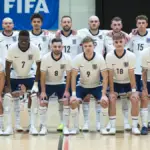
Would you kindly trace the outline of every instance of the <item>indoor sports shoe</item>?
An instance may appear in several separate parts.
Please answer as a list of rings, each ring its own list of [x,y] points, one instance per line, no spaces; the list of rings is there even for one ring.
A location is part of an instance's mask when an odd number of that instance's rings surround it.
[[[148,129],[150,132],[150,122],[148,122]]]
[[[109,135],[115,135],[116,133],[116,128],[110,128],[110,130],[108,132]]]
[[[29,134],[36,135],[38,135],[38,133],[37,129],[33,126],[31,126],[30,129]]]
[[[109,121],[106,127],[107,130],[110,130],[111,126],[110,121]]]
[[[97,132],[100,132],[100,122],[96,122],[96,128]]]
[[[87,123],[85,123],[82,129],[83,132],[89,132],[89,124]]]
[[[9,135],[12,135],[13,134],[13,130],[11,126],[8,126],[4,132],[3,131],[3,135],[7,135],[5,136]]]
[[[143,126],[141,130],[141,135],[147,135],[148,133],[148,128],[144,126]]]
[[[19,132],[23,132],[23,129],[19,124],[15,126],[15,131]]]
[[[0,136],[3,135],[3,132],[1,127],[0,130]]]
[[[131,127],[130,124],[126,123],[125,125],[124,123],[124,130],[127,131],[131,131]]]
[[[79,129],[77,128],[73,128],[70,132],[71,135],[75,135],[79,133]]]
[[[46,135],[47,133],[47,128],[46,127],[42,125],[40,128],[39,136],[40,135]]]
[[[141,133],[139,129],[137,128],[132,128],[132,134],[136,135],[140,135]]]
[[[108,135],[109,133],[107,129],[106,128],[102,128],[100,131],[101,134],[104,135]]]
[[[69,135],[70,133],[68,128],[66,127],[64,127],[63,130],[63,134],[65,135]]]
[[[62,132],[64,127],[64,125],[62,124],[60,124],[57,129],[58,132]]]

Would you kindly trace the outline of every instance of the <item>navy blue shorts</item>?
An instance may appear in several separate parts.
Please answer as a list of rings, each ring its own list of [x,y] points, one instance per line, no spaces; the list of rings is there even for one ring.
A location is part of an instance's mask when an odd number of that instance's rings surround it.
[[[150,82],[147,82],[147,86],[148,94],[150,94]]]
[[[12,79],[10,80],[12,92],[15,91],[19,91],[20,89],[19,85],[23,84],[26,88],[27,90],[31,90],[33,86],[35,79],[36,78],[28,78],[26,79]]]
[[[131,87],[130,83],[124,84],[114,83],[114,92],[119,93],[117,94],[122,94],[126,93],[131,92]]]
[[[137,91],[142,92],[142,87],[143,85],[142,84],[141,75],[135,75],[136,79],[136,83]]]
[[[93,88],[86,88],[79,86],[77,86],[76,91],[77,98],[82,99],[82,100],[89,94],[93,95],[93,96],[96,100],[100,100],[102,95],[102,86],[100,86]]]
[[[58,99],[62,99],[64,94],[66,85],[64,84],[60,84],[58,85],[46,85],[46,92],[48,99],[53,93],[57,93],[56,94],[58,97]]]

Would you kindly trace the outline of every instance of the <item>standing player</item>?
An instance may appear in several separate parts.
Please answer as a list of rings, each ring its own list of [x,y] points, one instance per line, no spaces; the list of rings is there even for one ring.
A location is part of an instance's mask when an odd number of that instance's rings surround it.
[[[3,135],[3,130],[2,132],[3,128],[3,108],[2,104],[3,100],[2,99],[2,95],[4,87],[5,81],[5,75],[4,70],[5,70],[3,61],[0,59],[0,135]]]
[[[72,18],[69,16],[63,16],[61,19],[61,25],[62,29],[59,34],[59,38],[61,38],[64,46],[63,51],[64,53],[69,54],[72,59],[77,55],[82,52],[82,50],[80,46],[81,42],[81,38],[78,34],[76,35],[73,34],[72,27]],[[63,103],[61,102],[59,102],[59,111],[61,120],[61,124],[58,126],[57,130],[60,131],[63,129]],[[79,77],[78,75],[77,82]],[[58,36],[56,33],[56,37]]]
[[[137,127],[138,122],[139,104],[139,99],[138,92],[136,92],[136,84],[134,71],[136,60],[136,59],[135,55],[131,52],[124,49],[125,43],[125,38],[124,34],[120,33],[117,33],[113,35],[114,47],[115,45],[115,50],[107,54],[106,58],[107,66],[109,70],[109,79],[110,95],[109,93],[110,101],[110,111],[109,109],[110,115],[110,121],[111,127],[109,131],[110,134],[115,134],[116,132],[116,105],[117,95],[127,94],[129,99],[130,99],[132,107],[131,109],[132,121],[132,133],[135,134],[140,134],[140,132],[138,128]]]
[[[77,103],[74,107],[76,98],[78,98],[81,100],[83,100],[88,94],[92,94],[97,101],[98,104],[101,104],[102,108],[101,113],[107,113],[108,109],[104,109],[108,107],[108,100],[106,96],[106,93],[108,81],[108,76],[105,63],[103,56],[98,54],[99,53],[94,52],[94,41],[92,38],[88,37],[86,37],[85,39],[84,37],[82,44],[84,52],[76,56],[73,62],[72,81],[71,79],[72,87],[72,95],[71,102],[74,108],[75,107],[76,109],[76,111],[78,111],[77,107]],[[79,71],[80,73],[80,81],[78,86],[77,87],[77,92],[76,89],[76,78]],[[103,79],[103,83],[101,83],[100,78],[100,72],[102,75]],[[107,131],[105,130],[101,130],[102,134],[107,134]],[[87,124],[89,123],[88,121]],[[103,88],[102,86],[103,84]]]
[[[131,34],[131,38],[127,46],[128,49],[134,53],[135,53],[137,61],[136,62],[136,68],[135,72],[136,76],[137,90],[141,92],[142,91],[142,87],[141,74],[142,74],[141,69],[141,53],[144,49],[145,48],[149,47],[150,45],[150,32],[147,31],[148,21],[148,20],[147,16],[141,15],[136,17],[137,34],[133,35],[131,32],[130,36]],[[150,121],[148,124],[148,128],[150,128]],[[149,120],[150,118],[150,111],[149,113]]]
[[[64,104],[64,121],[63,119],[64,124],[68,124],[68,118],[66,122],[66,117],[69,117],[70,110],[68,105],[66,107],[65,104],[66,103],[68,104],[68,101],[70,96],[69,92],[71,76],[71,57],[68,55],[62,52],[63,48],[62,41],[63,40],[55,38],[52,40],[52,44],[51,46],[52,52],[47,53],[42,59],[41,66],[41,94],[40,113],[40,123],[41,125],[39,134],[45,135],[47,133],[46,122],[46,116],[48,104],[49,97],[55,92],[58,96],[59,101],[63,102]],[[69,133],[68,129],[65,129],[64,127],[64,134],[69,134]],[[67,74],[66,79],[66,85],[65,82],[65,73]],[[62,101],[65,100],[67,101]]]
[[[9,49],[6,61],[6,78],[7,92],[4,97],[4,102],[3,107],[4,105],[4,111],[7,116],[8,120],[7,127],[4,133],[4,135],[9,135],[13,133],[11,119],[11,105],[12,97],[11,92],[16,91],[23,85],[28,89],[26,90],[31,90],[31,95],[30,95],[32,100],[31,113],[31,124],[30,133],[32,134],[36,134],[38,133],[35,127],[35,116],[37,113],[37,97],[36,92],[38,92],[38,83],[40,72],[40,56],[39,49],[35,46],[30,43],[29,32],[25,30],[19,32],[19,36],[18,41],[17,43],[12,45]],[[36,76],[34,82],[34,76],[32,72],[31,73],[31,68],[34,62],[36,62],[37,66]],[[12,64],[13,69],[10,75],[10,68]]]

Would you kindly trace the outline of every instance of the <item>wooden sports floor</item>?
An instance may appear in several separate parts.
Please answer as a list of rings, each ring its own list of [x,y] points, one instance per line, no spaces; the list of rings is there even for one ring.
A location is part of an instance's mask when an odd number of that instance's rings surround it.
[[[49,110],[48,125],[49,133],[45,136],[33,136],[26,133],[15,133],[14,135],[8,136],[0,136],[0,150],[150,150],[150,134],[147,136],[140,136],[130,135],[132,134],[127,132],[123,133],[118,133],[114,136],[104,136],[99,133],[95,131],[95,115],[94,104],[93,100],[91,101],[90,108],[90,119],[91,117],[90,130],[92,130],[88,133],[84,133],[80,132],[77,136],[73,136],[63,137],[61,133],[56,132],[56,128],[58,124],[59,120],[58,113],[57,101],[53,100],[50,103]],[[117,108],[117,130],[121,131],[122,129],[123,131],[123,122],[121,110],[121,105],[120,101],[118,101]],[[21,112],[22,126],[27,129],[28,123],[28,116],[26,108],[25,110]],[[81,112],[80,121],[81,126],[83,122],[82,114]],[[62,147],[60,146],[62,141]]]

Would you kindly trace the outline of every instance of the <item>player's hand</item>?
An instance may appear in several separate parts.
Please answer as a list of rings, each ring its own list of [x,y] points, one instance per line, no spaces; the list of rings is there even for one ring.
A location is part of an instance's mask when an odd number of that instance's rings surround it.
[[[107,108],[108,106],[108,102],[109,104],[108,99],[109,98],[105,95],[101,97],[100,103],[103,108]]]
[[[38,82],[34,82],[34,84],[31,90],[31,93],[37,93],[39,91],[38,86]]]
[[[61,30],[57,30],[55,34],[56,38],[60,38],[61,34]]]
[[[77,101],[77,97],[75,96],[71,96],[70,101],[71,104],[73,101]]]
[[[63,97],[64,98],[69,98],[70,97],[70,93],[67,91],[65,91]]]
[[[135,99],[139,101],[140,100],[139,95],[140,94],[136,91],[137,92],[132,92],[130,97],[131,99]]]
[[[40,99],[43,100],[47,100],[47,96],[45,92],[41,92]]]
[[[77,35],[77,31],[73,29],[72,31],[72,35]]]
[[[49,31],[44,29],[43,32],[45,36],[49,34]]]
[[[138,31],[137,27],[136,29],[132,29],[132,33],[133,35],[137,35]]]

